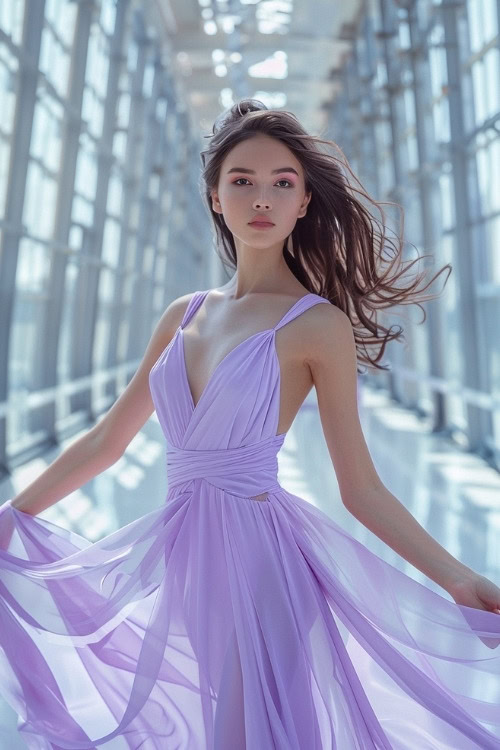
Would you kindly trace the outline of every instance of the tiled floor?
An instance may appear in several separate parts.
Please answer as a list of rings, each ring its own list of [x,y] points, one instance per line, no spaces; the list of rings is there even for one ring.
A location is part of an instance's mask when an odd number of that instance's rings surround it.
[[[478,458],[458,450],[442,437],[431,435],[425,422],[388,401],[382,393],[360,388],[360,415],[366,440],[379,475],[388,488],[438,541],[463,562],[496,582],[500,582],[500,475]],[[164,497],[167,488],[163,437],[156,418],[152,418],[132,442],[121,460],[86,485],[44,512],[46,519],[72,529],[94,541],[157,507]],[[313,392],[307,400],[286,438],[279,455],[279,481],[285,488],[309,501],[331,516],[356,538],[382,557],[413,577],[446,596],[445,592],[395,553],[351,515],[342,505],[334,472],[323,435]],[[7,481],[0,483],[0,503],[13,496],[36,477],[60,452],[56,450],[20,469]],[[27,747],[16,732],[17,715],[0,699],[0,750],[16,750]]]

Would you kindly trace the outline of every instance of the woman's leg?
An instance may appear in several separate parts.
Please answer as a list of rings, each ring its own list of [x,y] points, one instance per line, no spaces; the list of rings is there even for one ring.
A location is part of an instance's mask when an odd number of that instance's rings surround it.
[[[224,662],[216,707],[214,723],[214,750],[246,750],[244,715],[243,686],[241,666],[235,630],[233,630],[229,640]]]

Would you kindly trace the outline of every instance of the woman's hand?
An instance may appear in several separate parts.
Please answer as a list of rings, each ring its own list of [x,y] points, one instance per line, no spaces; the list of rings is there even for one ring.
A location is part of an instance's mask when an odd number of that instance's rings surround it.
[[[489,611],[500,615],[500,588],[487,578],[478,574],[467,575],[462,578],[458,578],[446,589],[454,599],[457,604],[481,610]],[[478,636],[481,641],[490,649],[496,649],[500,644],[500,639]],[[464,616],[467,620],[467,612],[464,612]]]
[[[500,615],[500,588],[490,580],[480,574],[476,574],[472,576],[466,576],[462,579],[458,579],[447,589],[450,594],[457,603],[463,605],[474,608],[494,612]]]

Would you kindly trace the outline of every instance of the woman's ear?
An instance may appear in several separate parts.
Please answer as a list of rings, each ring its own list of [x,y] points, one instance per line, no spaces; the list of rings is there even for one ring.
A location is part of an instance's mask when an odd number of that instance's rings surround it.
[[[217,213],[222,213],[222,211],[217,191],[214,188],[211,192],[212,205],[212,209]]]
[[[299,210],[299,212],[297,218],[301,218],[306,215],[307,209],[307,207],[312,197],[312,191],[308,193],[307,192]]]

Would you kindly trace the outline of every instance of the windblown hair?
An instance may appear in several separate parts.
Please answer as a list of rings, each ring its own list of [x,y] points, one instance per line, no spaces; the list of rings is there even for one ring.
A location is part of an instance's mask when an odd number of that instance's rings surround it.
[[[444,270],[449,269],[445,285],[453,267],[448,263],[421,289],[417,288],[427,273],[417,274],[414,280],[397,284],[410,267],[426,256],[420,256],[406,263],[402,260],[404,213],[399,203],[387,202],[401,210],[401,235],[394,241],[388,238],[383,204],[369,196],[351,169],[340,147],[331,140],[324,140],[305,131],[292,113],[279,110],[269,110],[260,100],[243,99],[219,116],[214,124],[209,147],[200,154],[203,166],[200,188],[215,227],[217,254],[224,265],[236,270],[237,256],[233,236],[221,215],[212,210],[211,192],[218,187],[221,165],[230,150],[239,143],[260,133],[277,139],[287,146],[304,168],[306,193],[312,192],[306,215],[298,220],[290,236],[284,241],[283,252],[286,263],[294,275],[309,291],[324,297],[343,311],[351,320],[356,346],[358,362],[386,371],[390,367],[378,364],[389,341],[395,339],[405,339],[401,325],[387,328],[377,321],[377,310],[400,305],[416,304],[427,316],[421,303],[440,295],[421,295]],[[383,221],[374,218],[368,209],[370,204],[379,210]],[[367,208],[356,194],[368,201]],[[394,257],[386,249],[386,245],[393,249]],[[329,151],[322,150],[322,144],[327,146]]]

